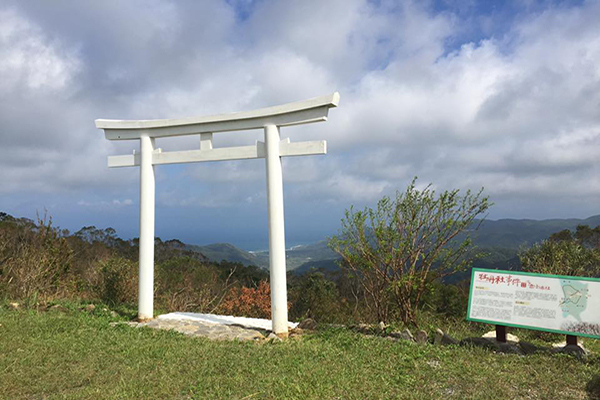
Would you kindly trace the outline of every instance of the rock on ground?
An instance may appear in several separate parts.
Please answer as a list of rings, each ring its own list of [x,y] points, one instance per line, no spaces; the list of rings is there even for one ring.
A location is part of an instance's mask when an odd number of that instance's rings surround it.
[[[587,360],[588,352],[588,351],[581,346],[577,345],[567,345],[561,348],[554,348],[555,352],[557,349],[559,353],[572,355],[580,360],[584,361]]]
[[[424,344],[428,343],[428,336],[427,332],[423,330],[419,330],[417,333],[416,338],[415,337],[416,342],[420,344]]]
[[[434,338],[434,344],[437,345],[456,345],[460,342],[459,341],[450,336],[440,329],[438,328],[436,331]]]
[[[307,318],[298,324],[297,328],[309,330],[315,330],[317,327],[317,322],[313,319],[311,318]]]

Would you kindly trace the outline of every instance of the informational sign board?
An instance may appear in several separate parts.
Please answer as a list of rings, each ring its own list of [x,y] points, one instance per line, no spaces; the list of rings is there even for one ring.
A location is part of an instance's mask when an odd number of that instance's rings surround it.
[[[539,330],[571,335],[600,338],[600,279],[528,273],[524,272],[478,269],[474,268],[472,273],[467,320],[473,321]]]

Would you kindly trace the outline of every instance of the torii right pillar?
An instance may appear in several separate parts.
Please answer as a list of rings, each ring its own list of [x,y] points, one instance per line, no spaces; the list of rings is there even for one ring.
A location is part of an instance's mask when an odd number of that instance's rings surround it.
[[[282,165],[280,155],[280,137],[279,128],[274,125],[266,125],[265,130],[265,142],[266,162],[269,240],[269,254],[271,293],[271,312],[273,332],[280,337],[288,337],[288,319],[287,296],[285,236],[283,194],[283,184]]]

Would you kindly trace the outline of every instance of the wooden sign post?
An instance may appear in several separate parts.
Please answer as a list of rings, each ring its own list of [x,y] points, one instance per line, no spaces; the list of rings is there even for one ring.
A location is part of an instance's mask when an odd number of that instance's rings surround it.
[[[265,158],[267,187],[272,324],[273,330],[278,336],[286,337],[288,330],[283,194],[283,182],[281,157],[326,154],[326,141],[316,141],[291,143],[289,139],[280,140],[280,127],[326,121],[329,109],[338,105],[340,96],[337,92],[332,95],[246,112],[203,117],[155,120],[96,120],[96,127],[104,130],[107,140],[140,140],[140,154],[109,156],[108,167],[140,167],[140,227],[139,250],[139,291],[138,318],[142,320],[153,319],[153,309],[155,202],[155,182],[154,165]],[[264,129],[264,142],[257,142],[253,145],[240,147],[213,148],[213,133],[253,129]],[[200,135],[200,149],[185,151],[163,152],[155,147],[155,139],[186,135]]]

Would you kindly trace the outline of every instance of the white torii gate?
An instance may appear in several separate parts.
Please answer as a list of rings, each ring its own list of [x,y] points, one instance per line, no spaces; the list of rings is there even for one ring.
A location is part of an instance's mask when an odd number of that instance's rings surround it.
[[[140,226],[139,249],[139,290],[138,319],[145,320],[153,318],[155,211],[155,186],[154,165],[230,160],[266,158],[269,241],[269,261],[270,267],[272,326],[275,333],[283,337],[287,336],[288,328],[283,190],[281,157],[326,154],[326,141],[315,141],[291,143],[289,139],[280,140],[280,127],[326,121],[329,109],[338,105],[340,97],[337,92],[327,96],[251,111],[212,116],[177,119],[147,120],[116,120],[96,119],[96,127],[104,130],[107,140],[140,140],[140,153],[108,157],[108,167],[123,167],[140,166]],[[255,145],[239,147],[213,148],[213,133],[264,128],[264,143],[257,141]],[[155,148],[155,138],[180,136],[200,134],[200,150],[165,152]]]

